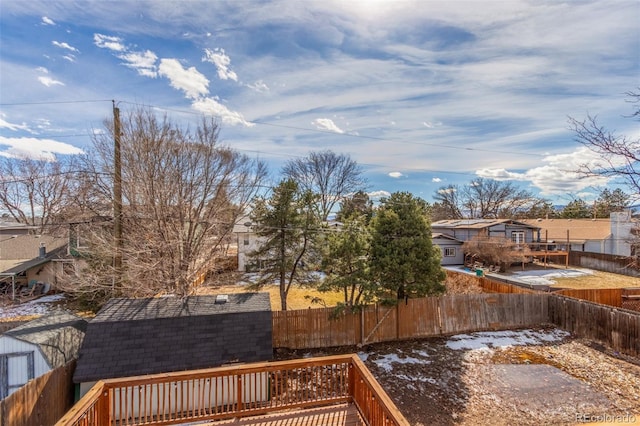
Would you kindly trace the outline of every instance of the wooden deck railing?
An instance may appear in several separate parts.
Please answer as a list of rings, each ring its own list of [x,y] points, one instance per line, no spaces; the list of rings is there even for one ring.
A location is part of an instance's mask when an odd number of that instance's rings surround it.
[[[268,362],[200,370],[105,380],[99,382],[58,422],[57,426],[148,425],[170,425],[196,421],[213,420],[235,417],[248,417],[293,408],[320,406],[344,402],[354,403],[369,426],[408,426],[409,424],[360,359],[355,355],[340,355],[287,361]]]

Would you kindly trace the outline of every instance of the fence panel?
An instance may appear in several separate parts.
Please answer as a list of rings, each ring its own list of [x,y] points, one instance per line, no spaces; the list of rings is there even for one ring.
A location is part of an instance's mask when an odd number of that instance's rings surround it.
[[[272,312],[273,324],[273,343],[274,347],[297,349],[353,345],[360,343],[361,338],[360,331],[360,314],[345,313],[337,314],[333,308],[314,309],[283,311],[276,311]]]
[[[542,324],[548,322],[548,306],[546,294],[476,294],[440,298],[440,307],[442,326],[442,334],[453,334],[463,332],[469,332],[494,329],[508,329]]]
[[[556,294],[589,301],[596,303],[618,307],[622,307],[622,299],[623,289],[619,288],[614,288],[612,289],[563,289],[553,293]]]
[[[378,304],[374,304],[363,308],[362,333],[363,338],[362,343],[367,344],[380,342],[397,340],[398,336],[398,306],[386,306]]]
[[[594,303],[562,296],[552,295],[549,299],[549,318],[552,323],[578,337],[596,340],[608,346],[615,351],[636,357],[640,355],[640,314]]]
[[[73,406],[74,394],[74,388],[72,377],[76,362],[74,360],[63,366],[49,372],[29,382],[24,386],[0,402],[0,425],[8,426],[53,425]]]
[[[439,298],[435,297],[428,297],[430,298],[410,299],[400,305],[398,313],[398,339],[405,339],[436,336],[440,335],[440,319],[438,302]]]

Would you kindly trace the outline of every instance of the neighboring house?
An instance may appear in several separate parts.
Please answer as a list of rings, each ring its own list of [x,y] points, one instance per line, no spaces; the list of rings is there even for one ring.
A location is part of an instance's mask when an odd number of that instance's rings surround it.
[[[256,251],[264,240],[256,234],[252,227],[252,225],[248,216],[243,216],[236,224],[232,230],[236,237],[237,244],[238,272],[255,272],[265,268],[265,263],[270,259],[256,259],[250,255]],[[331,231],[341,231],[343,224],[339,221],[329,221],[324,223]]]
[[[243,293],[215,296],[164,297],[139,299],[111,299],[88,325],[74,375],[74,381],[79,387],[80,396],[84,395],[98,380],[104,379],[216,367],[229,363],[267,361],[273,358],[272,337],[272,317],[269,293]]]
[[[0,399],[9,395],[32,379],[39,377],[49,371],[61,366],[76,358],[83,339],[87,324],[85,320],[72,314],[63,311],[59,311],[42,317],[5,332],[0,338]]]
[[[431,226],[433,234],[444,234],[463,242],[468,241],[477,236],[482,235],[488,237],[501,237],[509,239],[518,244],[528,244],[538,241],[540,227],[523,221],[518,221],[507,219],[462,219],[458,220],[444,220],[433,222]]]
[[[243,272],[250,272],[261,269],[261,262],[251,258],[251,253],[258,249],[260,240],[256,233],[253,231],[249,216],[245,216],[240,218],[234,227],[233,232],[236,236],[237,245],[238,271]]]
[[[21,224],[17,222],[13,221],[6,221],[2,220],[0,223],[0,239],[3,239],[7,236],[34,234],[37,231],[38,227],[29,225]]]
[[[626,256],[631,256],[637,253],[635,249],[638,241],[637,231],[640,223],[632,218],[631,211],[611,213],[610,219],[540,219],[522,220],[525,222],[540,227],[540,240],[554,243],[554,249],[561,250],[577,251]]]
[[[464,254],[462,250],[462,246],[463,242],[449,235],[440,233],[432,233],[432,242],[440,248],[442,255],[441,264],[446,266],[451,265],[464,265]]]
[[[41,290],[55,285],[56,278],[62,271],[63,266],[61,260],[66,256],[67,238],[59,238],[51,236],[22,234],[22,235],[0,236],[0,292],[14,296],[16,291],[26,290],[32,293],[36,290]],[[36,289],[34,284],[40,284]]]

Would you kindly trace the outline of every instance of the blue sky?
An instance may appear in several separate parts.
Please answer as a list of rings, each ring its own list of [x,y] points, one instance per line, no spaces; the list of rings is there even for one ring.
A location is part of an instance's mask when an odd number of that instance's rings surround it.
[[[324,1],[71,1],[3,0],[0,4],[0,156],[76,154],[88,148],[92,134],[111,113],[112,98],[125,113],[139,104],[151,106],[182,125],[195,124],[203,114],[217,116],[222,125],[222,143],[267,161],[275,179],[283,162],[319,149],[348,154],[364,168],[372,195],[407,190],[429,201],[438,188],[451,184],[466,185],[478,176],[508,180],[562,205],[576,195],[590,201],[602,186],[614,186],[613,182],[579,179],[569,171],[590,158],[568,128],[567,116],[582,119],[589,113],[616,132],[638,138],[638,122],[624,117],[632,111],[623,93],[640,88],[640,3],[636,1],[386,1],[382,0]]]

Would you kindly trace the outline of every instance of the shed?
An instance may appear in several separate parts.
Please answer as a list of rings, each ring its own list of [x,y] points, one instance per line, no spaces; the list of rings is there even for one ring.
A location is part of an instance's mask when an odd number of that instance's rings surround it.
[[[156,298],[134,299],[121,298],[110,300],[88,325],[74,375],[74,382],[80,385],[79,391],[82,396],[96,382],[102,379],[209,368],[232,363],[266,361],[273,359],[272,334],[272,320],[269,293],[242,293],[238,294],[179,297],[172,296]]]
[[[88,323],[84,319],[64,311],[58,311],[23,324],[6,332],[0,338],[0,397],[4,398],[12,393],[32,379],[40,376],[51,370],[64,365],[77,357]]]

